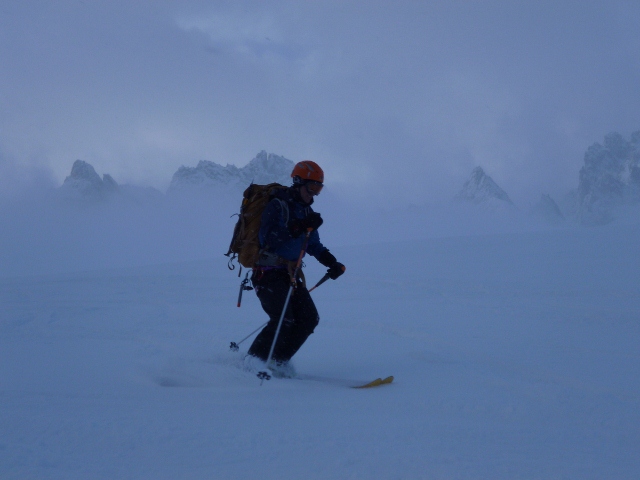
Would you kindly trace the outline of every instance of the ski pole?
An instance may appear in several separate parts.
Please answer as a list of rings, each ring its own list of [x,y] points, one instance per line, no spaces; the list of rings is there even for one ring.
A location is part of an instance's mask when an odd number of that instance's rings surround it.
[[[230,346],[230,350],[235,352],[239,350],[239,345],[245,341],[265,326],[267,325],[268,321],[267,321],[244,338],[238,342],[231,342]]]
[[[268,369],[271,361],[277,340],[290,299],[292,292],[296,285],[296,280],[297,274],[301,266],[302,262],[312,230],[312,228],[308,228],[305,237],[296,266],[291,279],[291,283],[277,327],[267,360],[265,361]],[[272,377],[265,371],[261,371],[257,375],[261,380],[261,386],[264,379],[268,380]]]

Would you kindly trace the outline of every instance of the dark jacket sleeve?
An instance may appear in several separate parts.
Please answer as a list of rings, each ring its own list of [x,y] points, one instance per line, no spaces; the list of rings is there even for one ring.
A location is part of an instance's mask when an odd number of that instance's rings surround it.
[[[328,249],[321,243],[318,231],[314,230],[311,234],[308,245],[307,249],[307,253],[317,258],[320,254],[321,255],[324,251]]]

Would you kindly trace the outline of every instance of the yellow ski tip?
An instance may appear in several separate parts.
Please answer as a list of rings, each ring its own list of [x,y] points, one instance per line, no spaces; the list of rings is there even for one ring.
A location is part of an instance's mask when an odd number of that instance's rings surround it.
[[[354,388],[361,389],[365,388],[369,388],[381,385],[382,381],[381,377],[363,385],[357,386],[352,387]]]
[[[366,384],[352,387],[353,388],[360,389],[376,387],[381,385],[393,383],[394,377],[390,376],[383,379],[382,378],[378,378]]]
[[[389,376],[387,377],[381,381],[381,384],[389,384],[393,382],[394,378],[394,376]]]

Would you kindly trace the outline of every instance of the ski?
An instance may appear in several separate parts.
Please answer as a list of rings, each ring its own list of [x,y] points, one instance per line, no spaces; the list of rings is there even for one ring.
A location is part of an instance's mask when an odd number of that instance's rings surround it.
[[[360,383],[354,380],[343,379],[337,378],[303,374],[299,374],[291,378],[298,380],[318,382],[329,384],[342,387],[357,389],[371,388],[389,384],[393,382],[394,378],[392,375],[385,378],[379,378],[367,383]]]
[[[394,381],[394,376],[380,377],[372,381],[365,383],[360,382],[356,380],[305,374],[298,374],[294,371],[288,372],[282,372],[277,369],[271,369],[261,370],[257,372],[257,376],[260,380],[261,386],[265,380],[270,380],[271,378],[299,380],[325,383],[348,388],[359,389],[365,389],[377,387],[390,384]],[[251,372],[256,373],[254,369],[249,369]]]
[[[383,385],[389,384],[393,382],[394,378],[393,376],[389,376],[383,379],[381,378],[378,378],[370,382],[363,385],[353,386],[352,387],[352,388],[359,389],[371,388]]]

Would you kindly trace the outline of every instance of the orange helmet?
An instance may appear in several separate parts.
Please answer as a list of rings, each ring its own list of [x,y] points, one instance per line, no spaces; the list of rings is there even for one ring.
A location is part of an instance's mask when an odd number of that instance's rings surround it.
[[[294,183],[302,183],[308,181],[313,181],[323,183],[324,181],[324,172],[316,163],[310,160],[304,160],[296,164],[290,176],[294,179]]]

